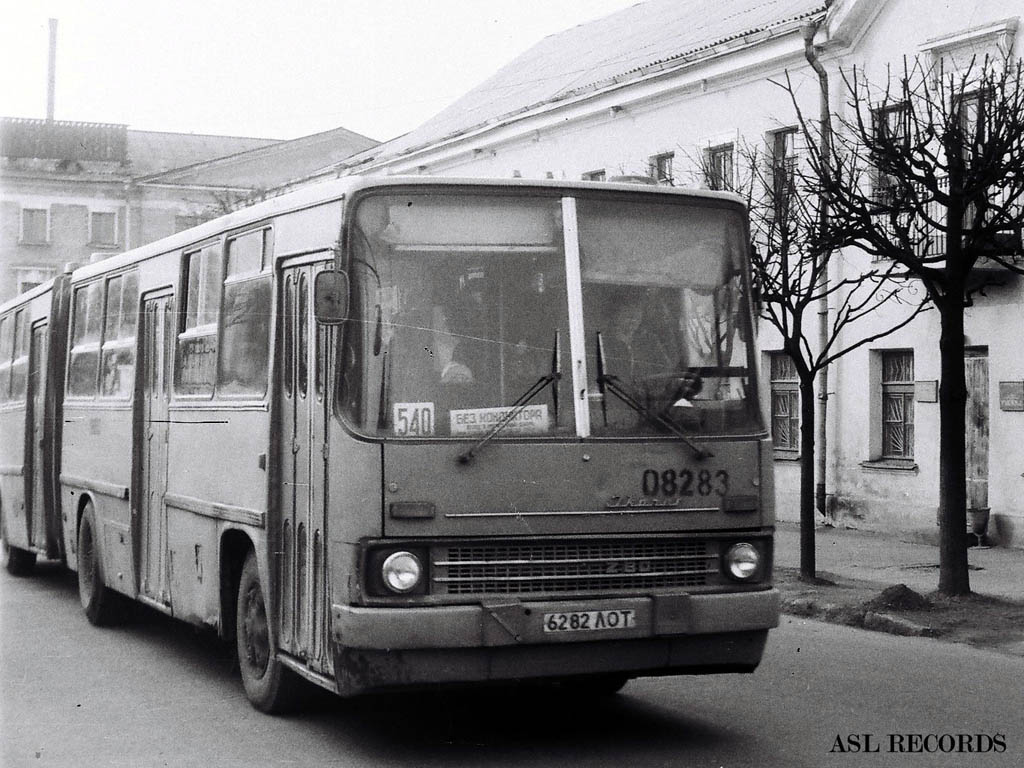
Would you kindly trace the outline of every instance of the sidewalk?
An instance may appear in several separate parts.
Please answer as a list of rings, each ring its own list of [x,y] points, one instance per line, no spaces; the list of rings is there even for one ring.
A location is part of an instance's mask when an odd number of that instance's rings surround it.
[[[968,555],[971,595],[954,598],[937,595],[939,550],[936,546],[900,540],[899,536],[840,528],[818,527],[815,532],[817,581],[810,584],[799,579],[799,525],[792,523],[779,523],[776,532],[774,582],[780,593],[783,613],[900,635],[926,636],[1024,657],[1024,549],[970,548]]]
[[[939,547],[899,540],[896,535],[820,526],[815,531],[817,576],[830,574],[852,579],[880,582],[888,585],[901,583],[922,594],[934,592],[938,586]],[[1024,549],[971,547],[968,552],[971,590],[976,593],[1015,601],[1024,601]],[[776,527],[775,563],[777,567],[799,569],[799,524],[782,522]]]

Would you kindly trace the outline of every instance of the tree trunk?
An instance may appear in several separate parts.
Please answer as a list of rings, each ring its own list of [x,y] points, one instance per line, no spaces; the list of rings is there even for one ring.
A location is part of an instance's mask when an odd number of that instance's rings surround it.
[[[970,592],[967,550],[966,507],[966,458],[965,417],[967,393],[964,369],[964,306],[956,292],[950,292],[939,305],[941,320],[940,354],[941,376],[939,391],[940,437],[939,480],[939,523],[940,527],[939,578],[939,591],[946,595],[964,595]]]
[[[800,579],[807,581],[816,580],[815,543],[815,418],[814,375],[800,375],[801,432],[800,448],[801,452],[800,493]]]

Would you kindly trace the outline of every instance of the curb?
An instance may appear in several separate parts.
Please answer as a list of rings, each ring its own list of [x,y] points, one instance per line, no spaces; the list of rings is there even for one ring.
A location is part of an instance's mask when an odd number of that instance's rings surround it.
[[[932,627],[915,623],[906,619],[888,614],[829,603],[818,603],[810,598],[782,599],[781,608],[783,613],[801,617],[818,619],[826,622],[856,627],[901,636],[926,637],[937,637],[938,633]]]

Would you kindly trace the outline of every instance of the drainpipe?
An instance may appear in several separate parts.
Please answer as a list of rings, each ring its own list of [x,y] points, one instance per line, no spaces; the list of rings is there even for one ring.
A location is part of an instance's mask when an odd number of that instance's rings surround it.
[[[819,148],[823,174],[827,176],[831,169],[830,158],[832,138],[832,130],[829,105],[828,75],[815,50],[813,40],[821,21],[803,26],[804,51],[807,61],[818,76],[820,121]],[[819,512],[826,520],[829,516],[826,500],[828,372],[827,365],[818,372],[818,399],[816,433],[815,441],[818,448],[815,465],[816,469],[816,505]],[[829,284],[829,263],[820,273],[818,289],[822,294],[818,309],[819,350],[823,350],[828,342],[829,336],[828,301],[824,294]],[[829,212],[827,195],[822,201],[819,211],[819,230],[823,232],[827,225]],[[829,254],[821,254],[821,258],[828,259]]]

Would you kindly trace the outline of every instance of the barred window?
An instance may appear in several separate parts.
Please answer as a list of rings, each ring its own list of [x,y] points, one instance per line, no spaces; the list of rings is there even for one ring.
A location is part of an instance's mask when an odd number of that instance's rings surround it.
[[[773,352],[769,354],[770,364],[771,416],[773,446],[777,451],[799,451],[800,407],[799,382],[795,366],[791,358],[785,352]]]
[[[914,372],[912,351],[884,351],[882,357],[882,458],[913,459],[914,450]]]

